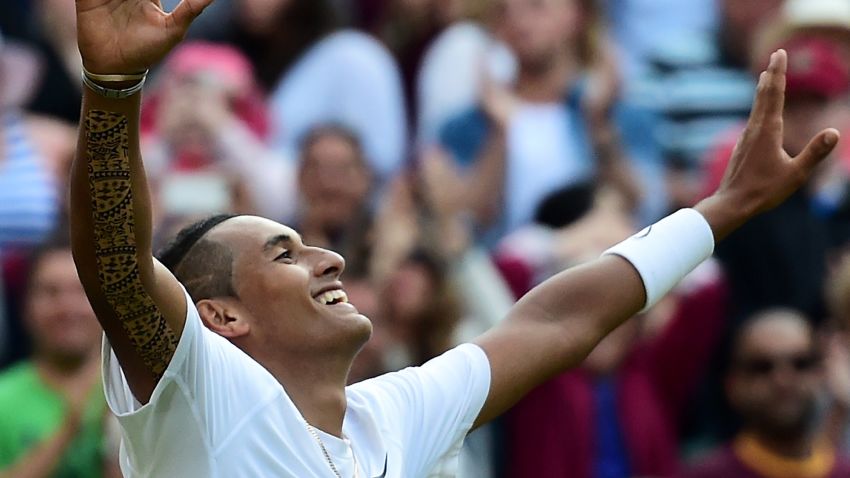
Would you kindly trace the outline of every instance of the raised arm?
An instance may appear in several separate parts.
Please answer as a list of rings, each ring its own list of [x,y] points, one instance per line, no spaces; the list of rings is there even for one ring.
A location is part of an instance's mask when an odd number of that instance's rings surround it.
[[[139,149],[139,127],[140,93],[127,94],[140,82],[139,75],[166,55],[182,38],[191,21],[213,0],[184,0],[170,13],[163,12],[156,0],[76,0],[78,42],[84,65],[95,85],[85,86],[77,152],[72,168],[70,191],[70,219],[73,254],[79,274],[93,308],[116,354],[135,397],[142,403],[146,403],[171,359],[184,324],[187,305],[180,285],[167,269],[153,259],[151,241],[151,203]],[[126,90],[120,95],[93,90],[99,86],[113,91]]]
[[[832,129],[820,132],[799,156],[791,158],[782,148],[786,53],[779,51],[772,55],[768,69],[760,78],[753,110],[747,126],[734,152],[722,183],[717,193],[694,206],[699,215],[690,210],[683,236],[670,235],[669,221],[644,231],[633,239],[631,261],[642,265],[645,270],[616,255],[605,255],[596,261],[562,272],[531,291],[515,305],[503,323],[475,341],[485,350],[491,364],[491,390],[475,425],[486,422],[503,412],[533,388],[566,369],[578,365],[603,337],[647,305],[647,290],[658,291],[652,284],[665,279],[680,279],[685,270],[672,275],[663,265],[647,261],[647,246],[662,253],[653,254],[654,262],[663,263],[666,257],[691,257],[696,267],[702,252],[711,251],[712,239],[720,240],[751,218],[778,205],[805,183],[811,173],[838,143],[838,132]],[[659,273],[653,277],[645,272]]]

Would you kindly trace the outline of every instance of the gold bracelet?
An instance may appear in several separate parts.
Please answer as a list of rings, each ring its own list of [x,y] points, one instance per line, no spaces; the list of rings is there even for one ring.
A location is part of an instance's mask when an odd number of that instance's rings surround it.
[[[98,74],[90,72],[83,66],[83,72],[85,76],[92,80],[100,82],[116,82],[139,81],[145,79],[149,70],[145,70],[144,72],[135,74]]]

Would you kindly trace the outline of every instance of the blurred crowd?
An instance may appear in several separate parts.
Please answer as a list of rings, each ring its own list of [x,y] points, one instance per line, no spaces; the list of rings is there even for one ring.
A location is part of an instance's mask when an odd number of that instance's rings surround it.
[[[546,277],[589,260],[666,213],[692,205],[716,189],[751,107],[755,82],[771,51],[781,47],[789,52],[784,133],[788,153],[794,156],[819,129],[833,125],[850,138],[850,0],[217,0],[194,24],[189,36],[155,72],[144,94],[140,140],[154,200],[155,241],[162,246],[183,224],[219,212],[259,214],[296,227],[307,243],[340,251],[348,261],[343,279],[351,302],[374,322],[374,335],[353,365],[352,383],[426,361],[496,325],[516,300]],[[583,365],[542,385],[499,420],[471,434],[462,454],[460,477],[625,478],[632,477],[817,478],[850,477],[850,141],[846,141],[798,195],[737,231],[661,303],[616,330],[590,354]],[[101,333],[76,274],[67,240],[66,190],[82,96],[73,0],[16,0],[0,6],[0,477],[115,477],[118,445],[99,377]]]

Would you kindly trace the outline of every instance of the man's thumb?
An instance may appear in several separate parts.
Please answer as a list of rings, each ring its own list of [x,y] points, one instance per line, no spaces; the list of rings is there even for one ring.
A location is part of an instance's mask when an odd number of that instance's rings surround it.
[[[820,132],[809,142],[805,148],[795,159],[805,170],[810,171],[814,168],[834,150],[840,138],[839,132],[833,128],[829,128]]]

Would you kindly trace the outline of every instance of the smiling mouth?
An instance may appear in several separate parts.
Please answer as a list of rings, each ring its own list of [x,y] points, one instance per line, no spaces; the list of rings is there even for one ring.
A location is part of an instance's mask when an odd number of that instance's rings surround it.
[[[348,298],[346,293],[341,289],[336,289],[327,291],[316,296],[314,299],[318,302],[323,305],[333,305],[341,303],[348,303]]]

